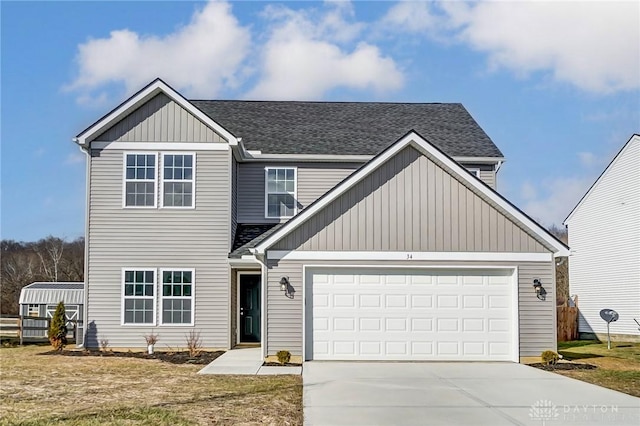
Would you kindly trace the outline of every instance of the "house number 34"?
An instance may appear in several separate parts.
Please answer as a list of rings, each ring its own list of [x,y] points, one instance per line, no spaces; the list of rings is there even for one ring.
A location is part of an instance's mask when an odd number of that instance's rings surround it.
[[[413,259],[413,255],[411,253],[407,253],[406,258],[408,260],[409,260]]]

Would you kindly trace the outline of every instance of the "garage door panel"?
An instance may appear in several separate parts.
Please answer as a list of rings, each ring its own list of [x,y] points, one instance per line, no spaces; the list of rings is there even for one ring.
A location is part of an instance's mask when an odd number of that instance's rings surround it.
[[[439,273],[431,271],[381,270],[377,273],[358,273],[354,270],[337,273],[312,272],[307,277],[307,319],[311,325],[307,330],[307,357],[311,359],[340,360],[512,360],[513,344],[512,295],[513,279],[502,271],[495,271],[496,275],[464,274],[460,271]]]

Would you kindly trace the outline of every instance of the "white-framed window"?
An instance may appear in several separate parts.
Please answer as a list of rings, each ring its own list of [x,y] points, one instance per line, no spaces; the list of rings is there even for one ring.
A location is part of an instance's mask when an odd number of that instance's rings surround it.
[[[193,325],[194,311],[195,269],[173,268],[175,269],[161,269],[160,273],[161,279],[161,325]]]
[[[156,187],[157,171],[156,173],[157,154],[153,153],[124,153],[124,168],[123,203],[124,207],[157,207]]]
[[[265,216],[268,218],[285,218],[294,216],[297,210],[296,202],[297,182],[297,169],[292,167],[265,167]]]
[[[155,325],[155,289],[156,283],[155,278],[156,274],[154,269],[123,268],[122,273],[122,325],[137,324],[146,324]]]
[[[479,168],[475,168],[471,167],[473,168],[467,168],[467,170],[478,178],[480,178],[480,170]]]
[[[163,167],[162,178],[162,207],[171,207],[190,208],[194,207],[195,201],[194,190],[195,192],[195,153],[162,153],[162,160]]]
[[[27,316],[34,317],[39,317],[40,315],[40,309],[39,311],[40,305],[38,304],[28,304],[27,309]]]

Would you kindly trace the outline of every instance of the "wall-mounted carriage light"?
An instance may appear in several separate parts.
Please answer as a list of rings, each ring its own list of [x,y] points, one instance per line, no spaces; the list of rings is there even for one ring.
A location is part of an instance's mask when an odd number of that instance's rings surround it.
[[[288,277],[283,276],[280,281],[280,290],[283,291],[287,291],[288,288],[290,284],[289,281]]]
[[[294,299],[295,290],[293,286],[291,284],[288,277],[283,276],[280,280],[279,282],[280,286],[280,290],[284,292],[285,296],[290,299]]]
[[[545,289],[542,285],[541,279],[537,278],[536,277],[533,281],[533,286],[536,293],[537,298],[540,300],[546,300],[546,295],[547,293]]]

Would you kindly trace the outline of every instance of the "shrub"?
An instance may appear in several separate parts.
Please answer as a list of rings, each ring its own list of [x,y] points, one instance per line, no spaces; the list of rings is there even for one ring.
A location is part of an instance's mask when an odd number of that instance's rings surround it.
[[[193,358],[200,354],[202,347],[202,341],[200,336],[200,332],[196,332],[195,330],[191,330],[187,336],[186,334],[186,341],[187,349],[191,358]]]
[[[48,333],[48,337],[51,344],[56,350],[62,351],[67,343],[67,337],[66,316],[65,308],[63,302],[59,302],[49,325]]]
[[[559,355],[555,352],[550,350],[545,350],[547,351],[542,352],[541,357],[543,364],[548,365],[555,365],[559,359]]]
[[[291,353],[289,351],[281,350],[282,351],[278,351],[276,355],[280,364],[284,365],[285,364],[289,362],[291,357]]]
[[[159,338],[159,334],[154,334],[152,331],[150,334],[146,335],[144,335],[147,345],[155,345],[157,342]]]
[[[103,338],[99,340],[100,350],[104,352],[108,350],[109,342],[109,340],[105,338]]]

